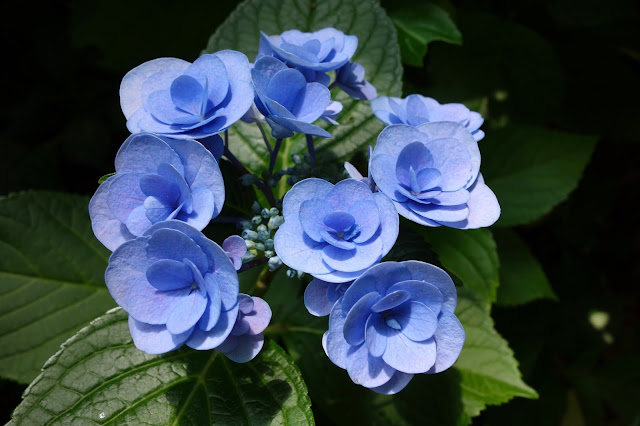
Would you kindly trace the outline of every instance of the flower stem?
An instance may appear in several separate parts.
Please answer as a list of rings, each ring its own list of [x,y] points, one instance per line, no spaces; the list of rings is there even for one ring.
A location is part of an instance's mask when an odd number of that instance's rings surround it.
[[[228,131],[225,131],[224,146],[224,150],[223,155],[243,174],[252,174],[230,151],[228,148]],[[272,207],[276,207],[276,202],[271,188],[263,181],[259,180],[255,185],[263,192],[269,203]]]
[[[310,155],[312,167],[315,167],[316,163],[315,153],[315,149],[312,136],[308,134],[305,134],[306,138],[308,151]]]
[[[277,158],[280,148],[283,139],[280,138],[276,140],[275,145],[270,157],[269,172],[270,176],[273,172]]]
[[[248,262],[242,265],[238,272],[239,273],[246,271],[255,267],[260,266],[266,263],[269,260],[265,257],[257,259],[255,259]]]
[[[262,135],[263,139],[270,154],[271,156],[272,152],[272,149],[269,142],[267,135],[262,125],[262,123],[258,122],[256,122],[257,125]]]
[[[277,271],[271,271],[270,272],[268,268],[264,268],[258,277],[258,278],[252,292],[253,296],[261,297],[267,292],[269,288],[271,283],[275,277]]]
[[[336,81],[335,81],[331,83],[328,87],[329,90],[332,90],[336,85]]]
[[[242,220],[245,219],[240,217],[222,216],[219,215],[212,219],[211,221],[215,223],[237,223]]]

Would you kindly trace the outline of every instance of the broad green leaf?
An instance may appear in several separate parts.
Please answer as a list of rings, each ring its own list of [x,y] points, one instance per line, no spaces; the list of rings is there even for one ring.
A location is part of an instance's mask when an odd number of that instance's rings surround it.
[[[368,0],[247,0],[238,7],[211,37],[205,51],[209,53],[225,49],[234,49],[245,53],[252,62],[258,52],[260,30],[272,35],[294,28],[303,31],[314,31],[327,27],[333,27],[358,37],[359,43],[353,60],[362,64],[366,70],[366,77],[377,89],[379,95],[400,96],[401,90],[402,70],[396,34],[393,24],[376,1]],[[339,126],[333,126],[318,120],[316,124],[327,129],[334,136],[328,139],[316,138],[315,145],[318,153],[324,153],[338,161],[343,161],[359,149],[374,144],[383,126],[373,115],[367,102],[354,100],[342,92],[334,89],[333,98],[343,103],[343,110],[338,118]],[[235,123],[230,130],[230,151],[252,171],[259,172],[268,166],[267,150],[256,124]],[[289,166],[289,155],[306,150],[306,143],[303,135],[297,135],[284,143],[281,152],[282,161],[277,164],[276,169]]]
[[[28,383],[35,378],[44,362],[59,348],[60,344],[96,317],[115,305],[104,283],[104,275],[109,253],[96,239],[92,232],[88,212],[88,198],[68,194],[47,192],[24,192],[0,199],[0,375],[22,383]]]
[[[430,2],[425,2],[394,11],[391,16],[398,33],[398,37],[403,63],[418,67],[422,67],[428,44],[434,41],[441,41],[458,45],[462,44],[462,35],[445,10]]]
[[[465,413],[471,417],[478,415],[487,405],[499,405],[517,396],[534,399],[538,397],[536,392],[522,381],[520,372],[512,351],[505,340],[495,331],[493,321],[486,310],[464,292],[460,292],[458,306],[455,313],[461,322],[466,332],[466,338],[464,346],[459,358],[454,366],[460,373],[461,377],[462,397]]]
[[[497,303],[506,306],[523,304],[534,300],[544,298],[557,299],[542,268],[527,246],[514,231],[507,229],[499,229],[494,234],[497,244],[500,261],[500,284],[497,295]]]
[[[306,388],[298,369],[289,356],[274,342],[268,340],[260,353],[252,362],[241,364],[234,363],[215,351],[197,351],[186,347],[164,355],[149,355],[135,348],[130,337],[126,312],[117,307],[94,321],[66,342],[60,350],[45,365],[41,374],[25,392],[23,401],[14,412],[11,425],[56,424],[197,424],[262,425],[266,424],[289,425],[314,425]]]
[[[452,369],[436,375],[416,375],[406,388],[394,396],[383,396],[353,383],[346,372],[333,364],[325,354],[321,344],[322,334],[328,329],[327,318],[317,318],[310,315],[304,307],[302,299],[302,282],[277,275],[265,297],[274,311],[274,323],[269,329],[272,334],[281,337],[289,353],[300,367],[314,405],[323,415],[339,424],[383,424],[406,425],[424,424],[445,425],[465,425],[487,405],[500,404],[516,396],[534,398],[538,395],[521,380],[516,361],[506,342],[494,329],[493,322],[484,308],[466,291],[461,291],[456,312],[466,331],[466,342],[459,359]]]
[[[488,229],[467,230],[460,230],[444,227],[435,228],[417,227],[412,228],[421,234],[438,256],[439,260],[443,267],[460,278],[465,287],[473,291],[487,309],[496,299],[496,294],[499,282],[499,260],[494,240],[491,233]]]
[[[564,133],[531,126],[510,125],[489,135],[479,144],[482,154],[483,163],[481,169],[487,185],[494,191],[501,206],[502,214],[496,225],[507,226],[529,223],[547,213],[566,198],[571,191],[575,189],[595,147],[597,137]]]

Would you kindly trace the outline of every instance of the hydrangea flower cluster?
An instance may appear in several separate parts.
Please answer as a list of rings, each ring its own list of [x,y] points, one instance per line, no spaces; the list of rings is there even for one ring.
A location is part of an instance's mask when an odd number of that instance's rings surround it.
[[[358,44],[358,38],[330,27],[309,34],[294,29],[278,35],[262,34],[256,63],[251,65],[243,53],[227,50],[202,56],[192,63],[173,58],[154,59],[133,69],[123,79],[120,90],[121,104],[131,135],[119,149],[115,162],[116,173],[101,184],[89,205],[94,235],[113,252],[105,275],[106,285],[117,303],[129,314],[129,325],[135,346],[154,355],[186,346],[201,350],[215,349],[237,363],[253,360],[264,344],[264,332],[271,319],[271,308],[262,298],[239,293],[238,272],[266,264],[271,272],[286,264],[289,276],[307,273],[315,277],[305,290],[304,303],[311,315],[329,316],[329,328],[321,341],[327,356],[358,384],[387,395],[402,390],[415,374],[440,372],[455,363],[464,343],[464,330],[455,316],[456,290],[450,277],[438,267],[417,261],[382,262],[399,235],[399,215],[426,226],[448,226],[463,229],[490,226],[501,213],[496,197],[482,180],[477,142],[483,137],[481,116],[458,104],[440,104],[432,99],[413,94],[406,99],[378,97],[375,87],[365,79],[365,67],[352,60]],[[370,151],[368,177],[364,177],[349,163],[344,164],[352,179],[303,178],[317,172],[312,136],[332,137],[326,130],[313,124],[318,118],[335,124],[343,105],[331,99],[331,88],[338,87],[357,100],[372,100],[373,113],[387,125]],[[271,206],[264,208],[256,202],[252,219],[223,217],[225,189],[218,162],[223,156],[241,171],[244,186],[256,185]],[[257,176],[232,155],[226,130],[238,120],[258,124],[270,154],[268,170]],[[296,132],[306,134],[309,153],[305,168],[298,154],[295,168],[274,171],[282,140]],[[221,247],[200,232],[214,219],[235,222],[243,234],[226,238]],[[276,200],[271,188],[287,173],[293,185],[282,200]],[[276,141],[273,148],[260,123],[266,120]]]

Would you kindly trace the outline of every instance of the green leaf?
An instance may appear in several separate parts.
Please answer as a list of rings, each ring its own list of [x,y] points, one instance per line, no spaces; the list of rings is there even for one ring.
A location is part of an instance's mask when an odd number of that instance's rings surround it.
[[[422,235],[437,255],[439,260],[443,267],[460,278],[466,288],[471,289],[487,309],[495,302],[499,280],[499,260],[495,243],[491,233],[488,229],[462,230],[444,227],[434,228],[416,226],[412,228]]]
[[[461,377],[462,397],[465,413],[471,417],[478,415],[487,405],[498,405],[504,403],[517,396],[535,399],[539,396],[535,390],[531,388],[522,381],[520,372],[512,351],[505,340],[495,331],[493,321],[484,307],[464,292],[460,292],[458,306],[455,313],[461,322],[466,332],[466,338],[464,346],[459,358],[454,366],[460,373]]]
[[[109,253],[93,236],[88,213],[88,198],[68,194],[45,192],[24,192],[0,199],[0,375],[22,383],[28,383],[35,378],[44,362],[59,348],[60,344],[96,317],[115,305],[104,283],[104,275]]]
[[[109,173],[104,175],[98,179],[98,184],[102,184],[104,182],[110,177],[115,175],[116,174],[114,171],[113,173]]]
[[[501,206],[502,214],[496,225],[507,226],[522,224],[530,222],[549,212],[552,208],[565,199],[571,191],[575,189],[595,147],[597,137],[564,133],[531,126],[510,125],[489,135],[479,144],[482,154],[483,163],[481,169],[487,185],[494,191]]]
[[[434,41],[441,41],[458,45],[462,45],[462,35],[446,11],[432,3],[426,2],[397,10],[390,15],[396,27],[403,63],[418,67],[422,67],[428,44]]]
[[[498,305],[509,306],[523,304],[542,298],[557,299],[549,283],[545,274],[537,260],[526,245],[514,231],[507,229],[499,229],[494,234],[497,243],[500,260],[500,285],[498,289],[497,300]]]
[[[66,342],[60,350],[45,365],[41,374],[25,392],[23,401],[14,412],[11,425],[112,423],[125,424],[244,424],[313,425],[314,421],[306,388],[298,369],[289,356],[274,342],[268,340],[261,352],[252,362],[241,364],[234,363],[215,351],[197,351],[186,347],[165,355],[149,355],[135,348],[130,337],[126,312],[117,307],[94,321]]]
[[[205,51],[209,53],[225,49],[234,49],[244,52],[252,61],[258,52],[260,29],[271,35],[295,28],[304,31],[314,31],[327,27],[334,27],[348,34],[356,35],[359,41],[358,48],[352,59],[365,67],[367,80],[376,87],[379,95],[400,96],[401,92],[402,70],[396,34],[393,24],[378,3],[371,0],[247,0],[238,7],[211,37]],[[368,103],[354,100],[336,88],[333,93],[333,98],[341,102],[344,108],[339,117],[340,126],[333,126],[319,120],[316,124],[332,133],[334,137],[327,139],[317,138],[315,142],[316,151],[327,155],[337,161],[344,161],[356,151],[368,145],[373,145],[384,125],[374,117]],[[268,166],[268,153],[257,126],[238,122],[230,130],[230,151],[253,172],[259,172]],[[303,135],[298,134],[283,143],[280,156],[282,160],[276,165],[276,170],[290,166],[289,154],[306,151],[306,143]],[[284,178],[280,184],[286,185]]]

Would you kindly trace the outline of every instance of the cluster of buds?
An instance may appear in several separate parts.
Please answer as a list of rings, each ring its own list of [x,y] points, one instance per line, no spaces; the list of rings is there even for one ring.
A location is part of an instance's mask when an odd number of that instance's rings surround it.
[[[282,223],[284,223],[284,219],[278,208],[274,207],[270,208],[263,208],[256,200],[253,204],[252,211],[257,214],[249,220],[241,220],[238,225],[243,230],[241,235],[247,247],[247,252],[242,259],[243,263],[251,261],[262,256],[268,259],[268,267],[271,272],[282,266],[282,262],[276,254],[274,248],[273,235]]]

